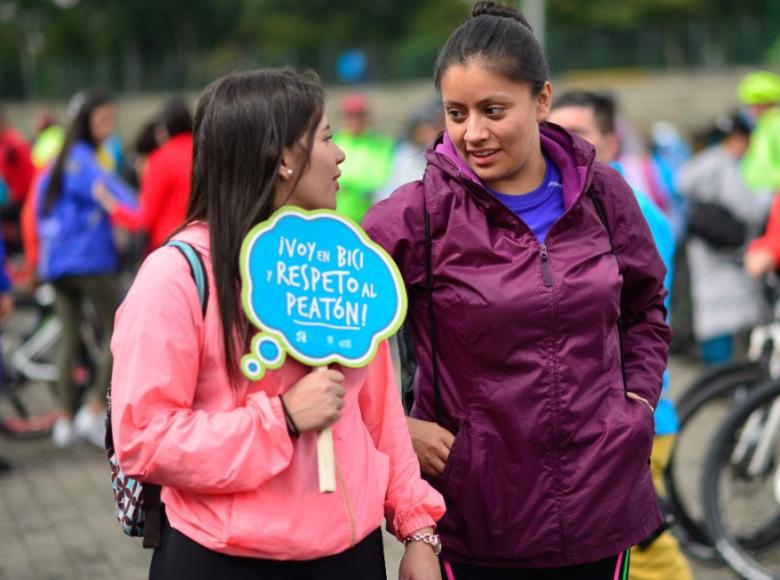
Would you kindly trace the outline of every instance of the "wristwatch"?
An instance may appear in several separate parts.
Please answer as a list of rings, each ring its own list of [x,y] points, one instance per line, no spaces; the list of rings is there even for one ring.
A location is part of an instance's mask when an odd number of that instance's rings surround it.
[[[404,539],[404,545],[407,545],[412,542],[421,542],[429,545],[437,556],[442,552],[442,544],[439,535],[434,533],[416,533],[408,536]]]

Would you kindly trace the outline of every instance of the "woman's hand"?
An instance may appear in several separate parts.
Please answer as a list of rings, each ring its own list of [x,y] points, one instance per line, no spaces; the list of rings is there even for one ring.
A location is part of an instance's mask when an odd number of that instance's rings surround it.
[[[117,202],[115,198],[102,181],[97,180],[93,183],[92,190],[92,198],[109,213],[112,212]]]
[[[430,476],[441,477],[454,440],[454,435],[436,423],[411,418],[407,418],[407,423],[412,440],[414,450],[418,458],[422,472]]]
[[[344,385],[344,375],[340,372],[328,369],[324,371],[313,371],[296,383],[283,397],[284,402],[299,432],[320,431],[336,422],[339,418],[344,405],[345,390]]]
[[[644,398],[632,392],[626,392],[626,396],[629,398],[639,402],[645,405],[648,409],[653,416],[656,411],[649,402]]]
[[[435,554],[431,546],[421,542],[411,542],[406,545],[404,554],[401,560],[399,571],[399,580],[441,580],[441,575],[439,559]]]
[[[770,252],[761,249],[757,249],[746,253],[744,260],[744,267],[748,274],[754,277],[758,278],[776,268],[776,265],[774,257]]]

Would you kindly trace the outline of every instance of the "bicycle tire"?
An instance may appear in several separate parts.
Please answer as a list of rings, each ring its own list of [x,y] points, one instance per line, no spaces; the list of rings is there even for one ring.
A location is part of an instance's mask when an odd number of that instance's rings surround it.
[[[729,470],[737,473],[741,471],[738,466],[734,467],[731,460],[734,447],[735,435],[741,432],[749,418],[757,411],[780,396],[780,381],[772,380],[761,384],[752,392],[750,397],[733,409],[718,430],[711,444],[706,457],[704,475],[702,479],[702,495],[705,508],[705,516],[708,532],[722,559],[741,577],[747,580],[780,580],[780,566],[775,570],[770,569],[756,559],[756,555],[767,552],[768,548],[780,545],[780,506],[776,515],[755,534],[762,540],[749,546],[731,530],[724,520],[720,499],[723,486],[721,467],[725,464],[732,466]],[[760,510],[765,511],[767,506],[765,502],[760,502]],[[773,474],[778,466],[774,465],[769,471]],[[751,497],[755,499],[757,494],[753,493]],[[774,474],[769,477],[774,481]]]
[[[12,439],[32,439],[47,436],[51,433],[53,426],[60,414],[58,402],[54,384],[36,384],[34,392],[32,384],[8,382],[4,385],[4,397],[5,401],[0,416],[0,434]],[[41,395],[45,390],[50,392],[48,396]]]
[[[689,555],[705,563],[713,563],[719,561],[720,557],[714,547],[707,531],[704,519],[693,516],[693,508],[680,491],[675,466],[678,453],[687,431],[701,411],[714,401],[731,396],[741,388],[750,388],[767,378],[761,365],[757,363],[742,362],[728,364],[708,370],[698,376],[686,391],[677,406],[679,426],[676,443],[664,474],[667,501],[674,517],[673,531],[680,541],[681,545]]]
[[[716,381],[723,380],[727,377],[748,373],[752,376],[760,376],[762,381],[768,377],[768,373],[761,363],[754,361],[735,361],[704,369],[684,391],[682,396],[674,403],[681,421],[683,416],[688,414],[698,406],[698,401],[709,385]]]

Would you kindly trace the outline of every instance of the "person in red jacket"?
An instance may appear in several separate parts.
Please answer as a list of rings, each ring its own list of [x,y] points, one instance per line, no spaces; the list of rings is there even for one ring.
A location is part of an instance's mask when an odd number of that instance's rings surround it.
[[[19,131],[9,124],[4,113],[0,109],[0,177],[7,183],[10,199],[0,201],[20,203],[24,200],[29,189],[34,173],[34,168],[31,157],[31,148]]]
[[[164,143],[149,156],[142,180],[139,201],[139,208],[135,211],[119,204],[106,189],[95,191],[96,199],[110,214],[113,223],[132,231],[145,231],[148,236],[147,253],[162,245],[173,231],[184,222],[190,191],[190,177],[192,166],[192,115],[186,103],[178,98],[165,105],[158,128],[158,141]]]
[[[4,236],[9,256],[20,252],[19,215],[21,206],[27,196],[35,171],[31,155],[31,148],[21,133],[10,124],[2,109],[0,109],[0,182],[4,182],[7,186],[0,196],[0,235]]]
[[[758,278],[778,268],[780,264],[780,196],[776,196],[773,202],[764,234],[751,243],[745,256],[745,270],[751,275]]]

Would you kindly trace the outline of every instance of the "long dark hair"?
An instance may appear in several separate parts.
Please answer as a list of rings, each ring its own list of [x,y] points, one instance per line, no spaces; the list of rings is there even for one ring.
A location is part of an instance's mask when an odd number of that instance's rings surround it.
[[[303,166],[296,171],[299,179],[308,164],[317,126],[324,112],[324,95],[319,81],[313,73],[302,74],[286,69],[263,69],[230,74],[219,79],[206,88],[198,103],[194,120],[192,186],[186,222],[205,221],[209,226],[211,259],[222,327],[225,362],[231,381],[239,376],[238,350],[246,345],[251,330],[248,321],[241,311],[239,298],[240,280],[239,257],[241,243],[252,227],[270,216],[274,209],[274,197],[284,148],[292,148],[306,136]]]
[[[530,86],[533,97],[539,95],[550,75],[547,58],[526,19],[514,8],[490,1],[480,1],[475,4],[472,11],[472,18],[461,25],[453,32],[441,50],[434,69],[434,84],[439,91],[443,73],[453,65],[466,65],[471,59],[480,58],[491,70],[512,81],[526,83]]]
[[[49,213],[61,194],[63,174],[71,150],[75,143],[81,141],[86,142],[95,149],[99,146],[92,134],[90,122],[93,112],[98,108],[112,102],[111,96],[98,90],[88,89],[78,93],[72,98],[69,111],[71,120],[67,128],[64,144],[53,165],[43,200],[43,209],[45,213]]]

